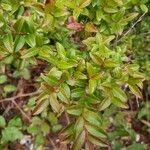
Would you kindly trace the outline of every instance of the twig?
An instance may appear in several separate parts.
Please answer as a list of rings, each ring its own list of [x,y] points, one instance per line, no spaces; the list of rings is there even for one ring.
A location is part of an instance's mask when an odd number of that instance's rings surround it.
[[[9,111],[10,111],[12,107],[11,107],[9,104],[3,113],[2,116],[3,116],[7,115]]]
[[[141,122],[150,128],[150,122],[149,122],[146,120],[141,119]]]
[[[25,118],[26,118],[30,121],[29,122],[33,121],[29,118],[30,117],[26,115],[26,114],[19,106],[15,101],[16,100],[12,100],[12,103],[15,105]]]
[[[142,20],[146,13],[146,12],[142,14],[138,19],[129,29],[129,30],[126,31],[118,41],[115,42],[118,43],[126,36],[126,35],[130,33],[133,28]]]
[[[138,109],[140,107],[139,104],[138,97],[136,95],[136,101]]]
[[[52,150],[57,150],[58,148],[57,147],[50,137],[49,138],[49,139],[54,149]]]
[[[25,97],[32,96],[36,95],[40,93],[39,89],[38,91],[32,92],[33,93],[20,94],[16,96],[4,99],[2,99],[1,98],[0,103],[3,102],[8,101],[12,101],[18,98]]]
[[[67,124],[70,124],[70,120],[68,115],[65,111],[65,115],[67,122]]]

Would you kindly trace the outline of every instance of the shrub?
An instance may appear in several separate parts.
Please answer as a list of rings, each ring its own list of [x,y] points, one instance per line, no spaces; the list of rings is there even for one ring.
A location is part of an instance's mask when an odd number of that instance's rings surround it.
[[[131,22],[139,19],[141,15],[147,13],[146,1],[130,0],[126,1],[122,0],[60,0],[48,0],[44,1],[32,0],[17,1],[9,0],[1,0],[0,30],[0,60],[1,74],[5,74],[5,69],[11,70],[12,78],[23,78],[30,81],[32,75],[31,68],[39,64],[41,60],[46,64],[46,67],[37,80],[39,87],[39,95],[36,99],[36,107],[33,106],[33,115],[40,115],[47,120],[49,111],[53,111],[58,118],[65,112],[71,119],[70,123],[64,127],[60,134],[63,142],[71,143],[73,140],[73,149],[80,149],[86,143],[90,142],[95,145],[107,147],[109,144],[106,131],[108,126],[104,117],[103,113],[113,105],[123,109],[128,109],[127,101],[133,93],[137,98],[142,98],[142,94],[140,90],[143,86],[144,75],[140,73],[138,64],[128,57],[130,52],[127,46],[121,43],[122,38],[130,27]],[[13,92],[16,88],[14,87],[10,89],[6,90],[6,85],[3,90]],[[28,129],[29,133],[34,132],[32,126],[34,123]],[[2,75],[3,81],[7,80]],[[59,129],[60,130],[62,126],[57,126]]]

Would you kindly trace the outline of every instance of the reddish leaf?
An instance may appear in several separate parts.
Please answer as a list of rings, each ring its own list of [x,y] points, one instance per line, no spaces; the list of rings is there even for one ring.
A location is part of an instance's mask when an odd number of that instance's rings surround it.
[[[70,29],[71,29],[77,32],[77,31],[81,31],[83,29],[83,25],[80,23],[76,22],[73,16],[70,16],[68,19],[67,28]]]

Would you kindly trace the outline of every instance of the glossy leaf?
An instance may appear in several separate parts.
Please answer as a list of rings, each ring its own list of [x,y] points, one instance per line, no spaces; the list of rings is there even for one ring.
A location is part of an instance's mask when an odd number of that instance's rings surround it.
[[[129,107],[127,105],[118,98],[116,97],[111,97],[111,99],[112,103],[118,107],[124,108],[127,109]]]
[[[51,95],[50,93],[50,104],[54,112],[59,113],[61,109],[61,105],[59,103],[57,99],[57,97],[56,93],[52,93]]]
[[[60,89],[58,94],[57,95],[60,100],[66,103],[69,103],[70,99],[70,89],[68,85],[66,84],[62,84],[61,88]]]
[[[136,85],[130,85],[129,83],[129,87],[132,93],[136,96],[140,98],[142,98],[142,94],[139,89]]]
[[[12,53],[14,49],[13,36],[10,34],[9,34],[5,36],[3,40],[3,42],[5,46],[10,53]]]
[[[79,7],[82,8],[87,7],[91,2],[91,0],[80,0],[80,2]]]
[[[84,130],[83,130],[80,135],[79,135],[75,141],[74,145],[73,146],[73,150],[77,150],[81,149],[85,141],[85,136],[86,134]]]
[[[105,109],[110,106],[111,102],[112,101],[108,98],[107,98],[103,100],[102,101],[99,106],[99,111],[101,111]]]
[[[78,138],[78,137],[84,129],[84,119],[81,117],[80,116],[76,122],[75,126],[76,138]]]
[[[33,111],[33,115],[37,115],[41,113],[48,105],[49,103],[48,99],[43,99],[45,100],[41,100],[34,109]]]
[[[66,57],[66,53],[64,48],[60,43],[56,43],[56,46],[58,54],[60,58],[65,59]]]
[[[85,111],[83,115],[85,120],[89,122],[89,123],[94,125],[98,127],[102,126],[101,125],[101,122],[100,115],[97,113],[90,111]]]
[[[102,141],[102,140],[99,139],[93,136],[89,135],[88,134],[88,139],[92,144],[102,147],[108,147],[107,143]]]
[[[127,97],[124,91],[120,88],[116,86],[114,86],[112,90],[113,95],[118,98],[123,102],[126,102],[127,101]]]
[[[1,128],[5,127],[6,123],[5,118],[2,116],[0,116],[0,128]]]
[[[22,57],[22,59],[26,59],[37,55],[39,51],[39,49],[37,48],[32,48],[28,49],[24,55],[22,55],[21,59]]]
[[[72,114],[70,115],[80,116],[82,112],[82,108],[78,106],[72,106],[68,108],[67,109],[67,113]]]
[[[15,51],[19,51],[22,47],[23,49],[23,47],[25,43],[25,39],[22,35],[21,37],[16,37],[14,47]]]
[[[26,42],[29,46],[33,48],[34,47],[36,46],[36,39],[34,34],[30,34],[26,36]]]
[[[106,133],[101,129],[97,127],[90,125],[85,125],[85,127],[90,134],[98,138],[106,138]]]

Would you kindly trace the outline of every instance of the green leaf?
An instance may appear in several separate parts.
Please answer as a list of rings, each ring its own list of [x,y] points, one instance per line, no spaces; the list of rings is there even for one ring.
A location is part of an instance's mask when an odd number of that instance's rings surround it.
[[[27,128],[27,132],[33,135],[37,135],[39,132],[39,128],[36,126],[31,126]]]
[[[27,105],[28,107],[32,108],[36,103],[36,97],[32,97],[30,98],[29,99]]]
[[[18,51],[23,47],[25,43],[25,39],[24,36],[19,36],[21,37],[16,37],[14,46],[14,50],[17,52]]]
[[[110,59],[108,59],[104,61],[104,66],[108,68],[112,68],[117,67],[118,64],[116,64],[118,63]]]
[[[36,146],[40,146],[40,145],[44,144],[44,138],[42,134],[38,134],[35,139],[35,142]]]
[[[58,79],[53,76],[46,76],[42,74],[41,75],[40,77],[44,80],[42,81],[44,81],[51,86],[56,84],[58,80],[56,80]]]
[[[79,117],[77,120],[74,128],[75,128],[75,132],[76,138],[80,135],[84,128],[84,121],[83,117]]]
[[[121,20],[123,17],[125,13],[125,11],[126,10],[122,9],[120,10],[112,16],[113,21],[117,22]]]
[[[23,136],[21,132],[20,130],[19,132],[19,129],[15,127],[8,127],[3,130],[2,131],[2,141],[7,142],[12,142],[18,139],[21,139]]]
[[[22,29],[25,21],[24,18],[21,18],[19,19],[15,22],[14,27],[17,32],[21,32]]]
[[[36,47],[28,49],[24,55],[23,54],[21,58],[23,59],[30,58],[37,55],[39,51],[39,48],[34,48]]]
[[[104,142],[104,141],[97,138],[91,135],[88,135],[88,139],[92,144],[102,147],[107,147],[109,146],[105,143],[107,142]]]
[[[118,98],[123,102],[127,102],[127,97],[125,93],[121,88],[117,86],[113,86],[112,92],[114,96]]]
[[[43,99],[45,100],[42,100],[39,102],[38,103],[34,109],[33,111],[33,115],[37,115],[41,113],[48,105],[49,103],[48,99]]]
[[[82,108],[78,106],[72,106],[67,108],[67,113],[72,115],[79,116],[80,116],[82,112]]]
[[[86,64],[87,66],[87,72],[89,76],[90,79],[96,72],[95,69],[91,64],[87,62]]]
[[[44,136],[46,136],[50,131],[50,125],[48,123],[44,122],[43,121],[41,128],[41,130]]]
[[[40,126],[42,123],[43,122],[40,117],[36,116],[37,117],[33,117],[32,120],[32,125],[35,126]]]
[[[124,5],[123,4],[123,0],[112,0],[114,1],[120,6]]]
[[[129,107],[127,105],[118,98],[116,97],[111,97],[111,99],[112,103],[118,107],[124,108],[127,109]]]
[[[95,90],[97,85],[97,81],[95,80],[90,79],[89,82],[89,94],[93,94],[93,93]]]
[[[58,79],[60,79],[62,75],[62,70],[61,72],[58,68],[54,67],[53,67],[48,74],[48,75],[56,77]]]
[[[144,144],[137,143],[133,144],[127,147],[126,150],[146,150],[147,148],[148,147]]]
[[[84,8],[88,6],[91,2],[91,0],[80,0],[79,8],[80,6],[80,8]]]
[[[55,93],[51,93],[50,96],[50,104],[54,112],[59,113],[61,110],[61,105],[59,103],[57,99],[57,94]]]
[[[138,16],[138,13],[131,13],[129,14],[128,15],[124,20],[123,18],[123,22],[127,22],[131,21]]]
[[[8,126],[22,127],[22,122],[20,118],[16,117],[16,118],[11,119],[8,124]]]
[[[6,93],[10,93],[16,91],[16,86],[9,84],[4,86],[4,90]]]
[[[140,98],[142,98],[143,97],[141,92],[137,86],[135,85],[128,84],[129,86],[129,88],[134,95]]]
[[[104,11],[107,13],[114,13],[118,12],[117,8],[114,8],[104,7]]]
[[[43,59],[48,62],[52,64],[57,66],[58,64],[59,63],[60,63],[56,57],[48,53],[43,53],[45,52],[40,51],[39,55],[41,59]]]
[[[13,62],[14,58],[12,55],[10,55],[6,57],[4,61],[6,65],[7,64],[11,64]]]
[[[4,128],[6,126],[6,122],[4,117],[2,116],[0,116],[0,128]]]
[[[73,146],[73,150],[80,150],[82,147],[85,141],[85,138],[86,134],[84,130],[83,130],[80,135],[79,135],[75,141]]]
[[[62,136],[63,134],[64,139],[68,139],[70,137],[74,134],[74,124],[71,124],[71,123],[65,127],[61,132]]]
[[[90,56],[93,62],[99,65],[102,65],[104,63],[102,59],[96,55],[91,53],[90,52]]]
[[[14,49],[13,37],[12,34],[9,34],[5,36],[3,40],[3,42],[5,46],[9,52],[10,53],[12,53]]]
[[[68,85],[66,84],[62,84],[60,89],[59,90],[58,94],[57,95],[58,97],[62,102],[69,103],[70,99],[70,89]]]
[[[96,11],[96,17],[97,21],[101,21],[101,20],[103,17],[103,11],[99,9]]]
[[[55,124],[57,125],[53,125],[52,130],[53,133],[57,133],[58,132],[62,129],[62,125],[60,124]]]
[[[31,78],[31,74],[29,69],[25,68],[24,68],[21,73],[21,74],[25,80],[29,80]]]
[[[6,11],[11,11],[12,9],[11,5],[6,3],[1,3],[1,7]]]
[[[48,121],[52,124],[50,125],[58,124],[58,120],[54,113],[50,112],[49,112],[47,117]]]
[[[109,44],[115,37],[114,35],[111,35],[106,38],[105,39],[103,43],[105,44]]]
[[[57,42],[56,45],[57,51],[60,58],[65,59],[66,57],[66,52],[64,48],[61,44]]]
[[[28,35],[27,35],[25,39],[26,39],[26,43],[31,47],[32,47],[32,48],[36,46],[36,36],[34,34],[30,34]]]
[[[83,88],[76,88],[72,90],[71,93],[71,97],[74,98],[78,98],[86,94],[85,93],[85,92]]]
[[[101,111],[105,109],[110,106],[111,102],[112,101],[108,98],[107,98],[103,100],[102,101],[99,106],[98,109],[99,107],[99,111]]]
[[[73,60],[69,60],[68,62],[61,60],[63,61],[61,61],[57,63],[57,67],[64,70],[67,69],[74,67],[77,65],[77,62]]]
[[[107,137],[105,132],[101,129],[97,127],[91,125],[87,125],[86,123],[85,127],[90,134],[98,138],[106,138]]]
[[[148,12],[148,8],[145,4],[141,4],[140,7],[143,12]]]
[[[101,121],[100,117],[97,113],[90,111],[85,111],[83,115],[84,119],[91,124],[96,125],[94,126],[100,127],[101,125]]]
[[[0,84],[4,84],[7,80],[7,76],[5,75],[0,75]]]

